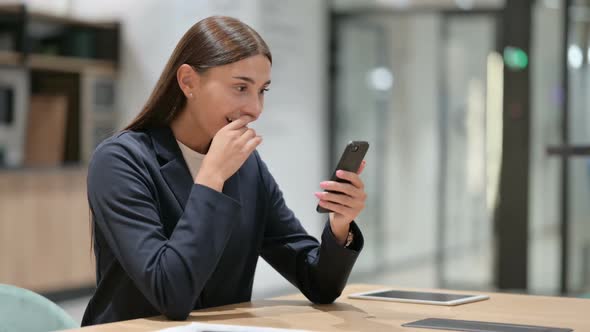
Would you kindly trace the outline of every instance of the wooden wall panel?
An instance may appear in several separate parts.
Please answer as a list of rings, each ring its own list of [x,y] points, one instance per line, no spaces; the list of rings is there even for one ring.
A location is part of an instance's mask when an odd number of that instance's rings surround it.
[[[95,279],[93,255],[90,248],[89,213],[86,196],[86,169],[61,169],[59,170],[37,170],[7,171],[0,172],[0,283],[12,284],[39,292],[51,292],[90,286],[94,285]]]

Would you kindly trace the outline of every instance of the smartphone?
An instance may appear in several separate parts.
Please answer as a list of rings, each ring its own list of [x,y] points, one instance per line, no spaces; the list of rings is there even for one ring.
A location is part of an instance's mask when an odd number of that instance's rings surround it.
[[[350,141],[347,145],[341,156],[339,161],[331,177],[330,181],[345,182],[349,182],[349,181],[339,178],[335,175],[337,170],[342,170],[352,172],[357,172],[367,152],[369,147],[369,143],[365,141]],[[319,213],[327,213],[331,211],[322,207],[318,205],[315,210]]]

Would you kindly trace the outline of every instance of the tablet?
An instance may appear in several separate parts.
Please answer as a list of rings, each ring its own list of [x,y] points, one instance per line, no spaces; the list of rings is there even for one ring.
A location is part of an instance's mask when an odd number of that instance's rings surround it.
[[[389,301],[413,303],[439,305],[451,306],[489,299],[489,296],[485,295],[452,294],[429,292],[407,291],[386,289],[372,291],[353,294],[349,295],[349,298],[356,299],[378,300]]]
[[[532,332],[536,331],[549,332],[571,332],[574,330],[567,328],[561,328],[525,325],[506,323],[485,322],[433,318],[429,318],[401,325],[404,327],[427,328],[427,329],[448,330],[470,332],[494,332],[498,331],[509,332]]]

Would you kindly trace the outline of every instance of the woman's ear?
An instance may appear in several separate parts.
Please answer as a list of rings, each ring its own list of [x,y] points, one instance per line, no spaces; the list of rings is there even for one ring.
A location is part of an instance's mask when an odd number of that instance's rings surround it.
[[[193,69],[190,65],[186,64],[182,64],[178,69],[176,75],[177,73],[177,81],[181,90],[182,90],[186,98],[193,98],[194,91],[197,85],[199,78],[197,73]]]

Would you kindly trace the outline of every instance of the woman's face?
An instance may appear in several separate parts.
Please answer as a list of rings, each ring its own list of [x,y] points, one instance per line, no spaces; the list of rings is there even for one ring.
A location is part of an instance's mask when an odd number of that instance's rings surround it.
[[[201,74],[196,73],[196,82],[190,90],[186,109],[191,113],[191,118],[195,120],[200,130],[204,130],[211,139],[223,127],[240,116],[247,115],[254,121],[262,114],[264,100],[264,95],[270,84],[271,62],[263,55],[255,55],[237,62],[212,68]]]

